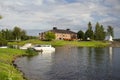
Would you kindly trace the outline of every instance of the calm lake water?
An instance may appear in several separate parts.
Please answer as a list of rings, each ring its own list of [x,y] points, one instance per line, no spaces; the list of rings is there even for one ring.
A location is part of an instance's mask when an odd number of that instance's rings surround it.
[[[15,62],[19,68],[21,70],[22,70],[25,75],[28,79],[29,80],[120,80],[120,48],[111,48],[113,47],[105,48],[89,48],[83,47],[85,48],[69,47],[56,47],[56,52],[52,53],[48,52],[40,53],[39,55],[32,57],[26,57],[18,58]]]

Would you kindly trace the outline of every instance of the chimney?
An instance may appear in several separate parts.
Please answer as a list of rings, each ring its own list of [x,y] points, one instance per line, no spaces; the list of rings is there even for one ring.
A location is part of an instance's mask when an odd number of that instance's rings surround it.
[[[68,31],[70,31],[70,29],[65,29]]]
[[[57,30],[57,27],[53,27],[53,30]]]

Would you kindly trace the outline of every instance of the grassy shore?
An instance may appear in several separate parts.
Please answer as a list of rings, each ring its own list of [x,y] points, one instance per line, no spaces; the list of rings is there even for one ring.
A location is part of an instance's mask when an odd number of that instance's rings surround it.
[[[18,56],[20,56],[26,54],[25,51],[16,49],[11,49],[7,48],[9,49],[4,49],[0,48],[0,80],[26,80],[24,79],[23,78],[22,72],[21,74],[13,65],[12,61]]]
[[[66,46],[67,45],[79,47],[105,47],[109,45],[109,43],[108,42],[98,41],[67,41],[59,40],[51,41],[47,41],[33,40],[27,40],[27,41],[13,42],[9,42],[9,45],[18,45],[22,46],[23,45],[26,43],[39,44],[51,44],[53,46]]]

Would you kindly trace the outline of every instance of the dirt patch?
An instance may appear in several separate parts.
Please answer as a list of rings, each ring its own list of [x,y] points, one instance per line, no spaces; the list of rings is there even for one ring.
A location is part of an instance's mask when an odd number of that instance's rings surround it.
[[[114,42],[110,42],[110,47],[120,47],[120,42],[118,41],[112,41]]]

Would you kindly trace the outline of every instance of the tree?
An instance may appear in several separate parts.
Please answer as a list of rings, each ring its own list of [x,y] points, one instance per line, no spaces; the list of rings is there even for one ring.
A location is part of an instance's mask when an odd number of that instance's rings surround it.
[[[94,31],[95,35],[94,33],[95,40],[99,40],[99,33],[100,29],[100,25],[97,21],[95,28],[95,33]]]
[[[13,31],[14,39],[16,40],[20,40],[21,38],[21,29],[20,28],[16,26],[17,27],[14,27]]]
[[[90,21],[88,24],[88,29],[91,30],[92,30],[92,25]]]
[[[100,30],[100,40],[104,40],[106,35],[106,31],[105,33],[103,25],[101,25]]]
[[[28,38],[27,34],[26,36],[26,31],[25,30],[21,30],[21,40],[27,40]]]
[[[95,28],[95,33],[94,31],[95,39],[96,40],[104,40],[105,39],[106,31],[105,33],[103,25],[99,26],[101,25],[97,22]]]
[[[4,39],[2,35],[2,31],[0,31],[0,46],[6,46],[7,45],[7,41]],[[0,14],[0,19],[2,19],[2,16]]]
[[[94,39],[94,33],[92,29],[92,25],[90,21],[88,24],[88,28],[85,33],[85,38],[86,40],[89,36],[90,39]]]
[[[80,39],[84,40],[84,33],[81,29],[80,31],[78,31],[77,35],[78,39]]]
[[[0,46],[6,46],[7,45],[7,41],[1,37],[0,38]]]
[[[45,35],[45,40],[50,41],[54,39],[55,39],[55,34],[54,33],[49,31],[50,32],[46,32]]]
[[[114,36],[114,31],[112,26],[108,26],[107,31],[107,35],[110,36],[110,34],[113,38]]]

